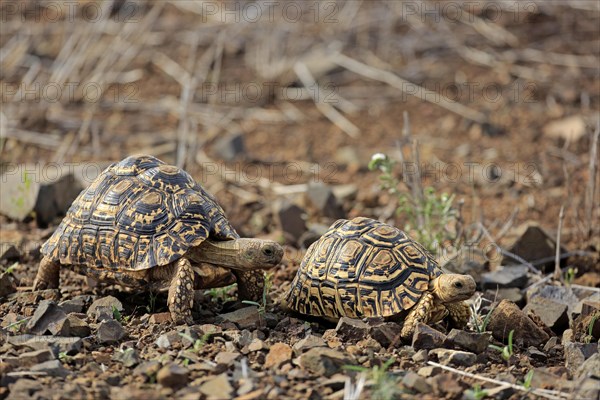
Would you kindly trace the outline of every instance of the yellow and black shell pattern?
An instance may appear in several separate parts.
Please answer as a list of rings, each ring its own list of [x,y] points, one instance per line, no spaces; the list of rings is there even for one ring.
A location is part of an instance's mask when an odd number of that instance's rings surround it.
[[[78,196],[69,209],[64,219],[51,237],[42,245],[41,254],[64,265],[78,265],[122,271],[142,270],[169,264],[184,255],[190,247],[198,245],[209,237],[219,240],[235,239],[239,237],[227,220],[224,212],[215,199],[207,192],[186,172],[151,156],[131,156],[108,167],[85,189]]]
[[[310,246],[293,281],[286,300],[288,307],[292,310],[303,314],[321,317],[339,318],[344,316],[353,318],[372,317],[388,317],[397,315],[414,306],[428,288],[430,280],[440,275],[442,271],[430,254],[418,243],[409,238],[404,232],[394,227],[369,218],[359,217],[352,220],[341,219],[335,222],[321,238]]]

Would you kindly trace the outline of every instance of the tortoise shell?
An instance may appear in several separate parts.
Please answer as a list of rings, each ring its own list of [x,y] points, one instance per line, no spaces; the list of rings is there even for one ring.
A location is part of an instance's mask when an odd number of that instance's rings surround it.
[[[52,260],[67,265],[82,265],[87,267],[129,271],[143,270],[169,264],[184,255],[190,247],[197,246],[209,237],[219,240],[235,239],[239,237],[227,220],[223,210],[212,196],[207,192],[186,172],[151,156],[132,156],[107,167],[74,201],[63,220],[52,236],[42,246],[41,253]]]
[[[402,231],[394,227],[369,218],[360,217],[349,221],[342,219],[335,222],[321,238],[310,246],[292,283],[291,289],[286,300],[289,308],[303,314],[336,318],[344,316],[354,318],[382,316],[387,317],[396,315],[414,306],[428,288],[430,280],[440,275],[442,271],[432,257],[421,245],[410,238]]]

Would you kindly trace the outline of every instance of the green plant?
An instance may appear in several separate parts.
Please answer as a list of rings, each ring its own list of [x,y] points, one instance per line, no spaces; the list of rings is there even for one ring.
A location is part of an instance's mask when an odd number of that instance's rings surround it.
[[[531,388],[531,385],[534,373],[534,370],[529,370],[527,374],[525,375],[523,384],[522,385],[524,388],[529,389]]]
[[[222,302],[226,302],[234,299],[234,297],[230,295],[231,289],[238,284],[233,284],[220,288],[212,288],[208,290],[204,291],[204,294],[210,296],[213,301],[221,300]]]
[[[31,318],[32,317],[29,317],[25,318],[10,324],[6,327],[6,329],[11,330],[15,333],[19,331],[20,326],[28,322]]]
[[[117,307],[113,305],[112,308],[112,310],[113,318],[117,321],[122,323],[123,317],[121,313]]]
[[[476,384],[472,387],[473,388],[466,391],[465,392],[465,397],[470,400],[480,400],[488,396],[487,391],[481,388],[480,384]]]
[[[597,320],[600,316],[600,314],[596,314],[594,315],[593,315],[588,324],[587,329],[587,334],[584,338],[583,341],[586,343],[591,343],[592,339],[594,338],[593,333],[593,329],[595,324]]]
[[[577,268],[569,267],[565,273],[564,280],[566,285],[570,286],[573,282],[576,275],[578,271]]]
[[[404,229],[412,234],[414,239],[425,246],[430,252],[435,253],[445,242],[449,241],[454,244],[458,238],[458,233],[447,228],[458,221],[458,210],[453,207],[454,195],[449,195],[445,193],[438,194],[433,187],[422,188],[421,185],[400,180],[394,173],[396,162],[383,153],[378,153],[373,155],[368,165],[369,169],[373,171],[378,170],[380,174],[381,187],[396,197],[398,201],[397,214],[405,217],[406,221]],[[399,188],[403,183],[409,190],[402,192]]]
[[[16,270],[19,264],[20,263],[16,262],[12,264],[5,270],[6,275],[7,274],[13,274]]]
[[[471,311],[472,309],[471,317],[471,321],[477,332],[480,333],[486,332],[491,316],[491,315],[495,308],[494,305],[483,318],[480,313],[482,303],[484,299],[480,294],[475,299],[471,305]]]
[[[509,363],[510,359],[514,353],[513,350],[513,338],[514,330],[509,331],[508,340],[508,344],[502,347],[494,345],[489,345],[489,347],[500,352],[503,359]]]
[[[372,390],[372,399],[389,400],[397,398],[400,390],[395,377],[388,372],[389,367],[395,362],[395,358],[392,357],[381,365],[376,365],[371,368],[361,366],[349,365],[344,366],[344,369],[362,372],[366,374],[373,383]]]
[[[59,360],[64,363],[69,363],[72,359],[71,355],[70,357],[66,352],[60,352],[58,355]]]
[[[30,190],[33,181],[27,171],[25,171],[23,177],[23,181],[24,185],[19,186],[18,190],[20,194],[12,200],[17,208],[23,208],[25,205],[25,200]]]
[[[149,295],[149,303],[146,307],[146,310],[148,314],[151,314],[155,312],[156,308],[156,302],[158,295],[159,294],[155,293],[150,292]]]
[[[194,352],[198,353],[202,348],[208,341],[211,335],[207,333],[203,334],[200,338],[194,340],[194,338],[189,335],[185,333],[179,332],[179,335],[183,338],[187,340],[191,343],[193,343],[192,347]]]

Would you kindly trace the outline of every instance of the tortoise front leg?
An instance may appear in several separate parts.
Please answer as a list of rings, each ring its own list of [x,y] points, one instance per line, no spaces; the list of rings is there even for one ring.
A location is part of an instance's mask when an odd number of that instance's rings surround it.
[[[405,319],[401,333],[401,337],[405,340],[409,340],[412,336],[418,322],[426,323],[429,321],[431,312],[433,308],[434,300],[433,294],[429,292],[425,292],[421,298],[409,313]]]
[[[56,262],[51,261],[48,257],[44,257],[41,261],[39,267],[33,286],[33,290],[57,289],[59,286],[59,278],[60,264]]]
[[[264,276],[262,270],[254,270],[248,271],[234,270],[233,273],[236,278],[238,290],[238,300],[248,300],[257,302],[261,302],[263,297],[264,284]]]
[[[459,302],[455,303],[449,303],[445,305],[448,311],[452,326],[460,329],[464,328],[467,324],[471,316],[471,312],[470,308],[467,303],[463,302]]]
[[[191,312],[194,298],[194,273],[190,261],[184,257],[175,262],[175,267],[168,292],[168,305],[172,320],[178,324],[192,324],[193,320]]]

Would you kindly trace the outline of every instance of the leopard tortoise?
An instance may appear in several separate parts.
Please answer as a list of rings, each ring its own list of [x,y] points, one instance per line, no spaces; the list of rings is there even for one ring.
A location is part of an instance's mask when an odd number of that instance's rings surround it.
[[[402,231],[394,227],[369,218],[358,217],[351,220],[341,219],[335,222],[321,238],[310,246],[292,283],[291,289],[282,302],[284,308],[303,314],[334,320],[344,316],[352,318],[383,317],[403,323],[401,338],[406,339],[411,337],[418,322],[435,323],[448,316],[455,327],[464,327],[470,316],[470,309],[464,301],[474,294],[476,287],[474,279],[470,275],[450,274],[444,273],[428,252],[418,243],[410,238]]]
[[[57,288],[59,284],[59,270],[62,266],[101,281],[110,281],[129,287],[155,290],[168,286],[168,305],[173,321],[191,323],[194,289],[219,287],[237,281],[239,297],[243,299],[258,300],[262,294],[263,282],[261,269],[271,268],[281,261],[284,249],[276,242],[258,239],[240,238],[228,221],[223,210],[212,196],[186,172],[150,156],[131,156],[108,167],[79,195],[54,233],[43,245],[41,251],[43,256],[34,283],[34,290]]]

